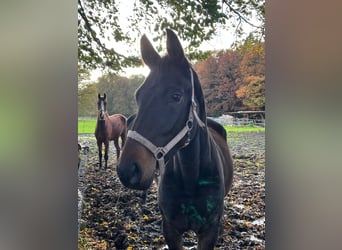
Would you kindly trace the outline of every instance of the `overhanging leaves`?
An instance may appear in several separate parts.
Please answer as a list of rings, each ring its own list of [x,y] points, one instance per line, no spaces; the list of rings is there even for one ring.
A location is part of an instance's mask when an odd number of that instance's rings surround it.
[[[79,45],[78,52],[80,68],[94,69],[98,68],[107,69],[113,72],[117,72],[124,68],[141,65],[141,61],[137,51],[127,52],[114,47],[116,43],[127,44],[127,48],[140,38],[142,31],[148,31],[155,34],[154,41],[161,45],[164,38],[165,28],[170,28],[176,31],[180,38],[188,44],[185,51],[191,59],[203,58],[203,53],[197,49],[202,42],[210,40],[218,29],[233,29],[239,38],[243,32],[243,24],[249,25],[260,38],[264,36],[265,1],[243,0],[224,0],[220,1],[214,0],[181,1],[171,0],[143,0],[132,2],[128,1],[123,5],[117,0],[78,0],[78,35]],[[257,20],[258,24],[254,24],[253,20]]]

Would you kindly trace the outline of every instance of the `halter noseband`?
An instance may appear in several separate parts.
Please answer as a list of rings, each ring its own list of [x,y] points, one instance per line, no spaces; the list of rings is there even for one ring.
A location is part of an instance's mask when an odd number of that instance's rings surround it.
[[[195,100],[194,93],[194,79],[192,70],[189,67],[191,77],[192,91],[191,104],[189,112],[188,119],[185,125],[181,131],[169,142],[163,147],[156,147],[153,143],[143,136],[137,132],[132,130],[128,130],[127,136],[135,140],[143,145],[148,149],[149,149],[154,156],[158,163],[160,171],[155,174],[158,175],[163,175],[165,167],[165,162],[164,158],[167,153],[180,141],[188,134],[188,138],[182,148],[187,146],[190,142],[190,132],[193,127],[193,123],[194,117],[201,128],[205,127],[205,123],[203,123],[199,117],[196,110],[197,104]]]

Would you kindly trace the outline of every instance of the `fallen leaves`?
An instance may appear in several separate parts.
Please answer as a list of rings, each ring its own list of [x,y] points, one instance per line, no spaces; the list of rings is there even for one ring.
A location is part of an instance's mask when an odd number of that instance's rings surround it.
[[[161,231],[161,217],[157,202],[157,188],[154,183],[147,194],[140,191],[129,190],[120,183],[116,173],[115,164],[111,164],[107,170],[99,169],[97,165],[97,152],[95,140],[80,137],[81,144],[89,147],[88,163],[84,175],[80,177],[79,188],[82,191],[85,203],[83,207],[82,218],[85,222],[85,226],[80,230],[79,249],[165,249],[165,241]],[[216,249],[265,249],[265,140],[264,133],[234,134],[228,135],[228,141],[231,148],[234,161],[234,176],[232,188],[225,200],[224,207],[224,214],[222,220],[222,232],[217,242]],[[184,249],[196,249],[197,240],[194,232],[184,233]],[[116,158],[112,148],[109,155],[111,163],[115,163]]]

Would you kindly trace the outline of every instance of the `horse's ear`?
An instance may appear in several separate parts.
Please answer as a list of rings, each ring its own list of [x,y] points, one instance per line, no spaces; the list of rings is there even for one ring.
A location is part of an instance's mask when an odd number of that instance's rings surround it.
[[[172,57],[176,59],[182,59],[186,56],[184,56],[184,52],[181,44],[176,34],[170,29],[166,29],[167,37],[167,51],[170,57]]]
[[[150,68],[152,68],[156,65],[157,65],[161,57],[160,56],[155,50],[150,42],[146,36],[147,35],[143,35],[141,39],[140,44],[142,58],[145,64]]]
[[[106,99],[106,93],[104,93],[104,99]]]
[[[98,99],[100,99],[100,93],[98,93]]]

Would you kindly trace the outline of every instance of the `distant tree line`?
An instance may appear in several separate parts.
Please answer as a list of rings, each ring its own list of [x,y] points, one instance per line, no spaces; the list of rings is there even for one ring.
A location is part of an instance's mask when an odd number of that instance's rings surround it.
[[[243,110],[265,110],[265,52],[264,43],[250,35],[244,42],[229,50],[211,52],[207,59],[199,61],[193,65],[200,79],[205,97],[207,113],[211,116],[219,116],[228,112]],[[79,109],[79,116],[95,116],[97,113],[97,93],[106,93],[108,101],[107,109],[110,114],[119,113],[129,116],[137,111],[137,108],[134,95],[135,91],[144,80],[145,77],[141,75],[126,77],[109,74],[99,78],[96,83],[86,84],[79,83],[78,101]],[[79,78],[81,82],[88,77],[87,72],[79,71]]]
[[[107,110],[109,114],[119,113],[128,116],[136,112],[137,108],[134,95],[135,91],[144,80],[144,76],[140,75],[136,75],[129,78],[110,74],[98,78],[98,82],[84,85],[79,85],[78,98],[78,116],[97,116],[97,96],[99,92],[102,96],[105,92],[107,96]]]
[[[265,54],[264,43],[250,35],[242,44],[236,45],[234,49],[223,51],[212,52],[207,59],[197,62],[194,66],[201,82],[205,97],[207,113],[211,116],[218,116],[231,111],[248,110],[265,110]]]

